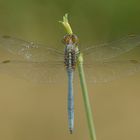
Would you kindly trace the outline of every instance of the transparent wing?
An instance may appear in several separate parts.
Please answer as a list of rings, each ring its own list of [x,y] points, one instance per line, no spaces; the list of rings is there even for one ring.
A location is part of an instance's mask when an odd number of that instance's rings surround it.
[[[67,79],[65,73],[66,75],[65,68],[63,62],[63,50],[58,50],[54,48],[48,47],[38,44],[27,42],[22,40],[7,36],[4,36],[0,38],[0,49],[7,50],[3,52],[7,54],[2,57],[3,53],[1,53],[0,58],[0,71],[6,72],[13,75],[13,74],[19,77],[24,77],[31,80],[42,83],[62,82],[63,84],[66,79]],[[133,49],[135,45],[136,46],[139,45],[139,37],[137,36],[138,37],[131,36],[130,38],[121,40],[107,45],[103,45],[96,47],[87,49],[84,51],[85,67],[84,65],[86,75],[88,80],[88,82],[94,83],[111,81],[112,80],[119,78],[123,76],[134,74],[135,72],[139,71],[140,67],[140,65],[139,61],[134,60],[122,61],[112,61],[108,62],[104,60],[106,60]],[[126,47],[122,47],[126,45]],[[115,45],[110,45],[113,44]]]
[[[3,36],[1,37],[0,38],[0,71],[19,77],[42,83],[52,83],[56,82],[60,83],[61,82],[63,77],[62,74],[64,75],[64,69],[65,71],[64,62],[63,49],[61,50],[57,50],[57,49],[41,45],[36,43],[30,42],[8,36]]]
[[[16,38],[8,36],[3,36],[1,37],[0,38],[0,46],[1,50],[2,48],[9,52],[10,53],[15,55],[16,56],[21,56],[18,59],[22,60],[23,59],[27,61],[37,62],[41,62],[53,60],[61,60],[62,62],[63,58],[63,48],[62,48],[59,50],[56,49],[52,47],[43,46],[43,45],[31,42],[29,42]],[[17,61],[17,58],[16,59]]]
[[[59,83],[63,84],[66,83],[67,78],[66,73],[65,67],[59,62],[56,63],[55,61],[53,62],[35,62],[17,61],[13,61],[7,60],[0,63],[0,72],[1,72],[14,76],[18,78],[21,78],[38,83]]]
[[[86,48],[87,49],[83,49],[82,53],[83,53],[85,59],[95,61],[107,61],[107,60],[112,58],[117,57],[117,56],[127,52],[135,48],[135,47],[140,45],[140,36],[133,35],[129,35],[129,36],[119,39],[119,40],[108,43],[95,46]]]
[[[92,83],[103,83],[114,80],[118,79],[122,77],[131,75],[135,74],[135,73],[140,71],[140,62],[136,60],[129,60],[121,61],[117,61],[113,60],[115,61],[103,62],[97,62],[97,63],[95,62],[91,64],[86,64],[84,65],[85,73],[87,80],[87,82]]]

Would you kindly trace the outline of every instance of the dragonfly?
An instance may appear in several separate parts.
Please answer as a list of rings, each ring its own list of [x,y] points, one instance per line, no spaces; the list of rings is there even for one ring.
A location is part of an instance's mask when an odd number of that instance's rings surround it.
[[[5,35],[0,37],[0,50],[5,52],[6,56],[0,55],[0,71],[9,72],[12,74],[14,73],[19,76],[28,78],[34,81],[52,84],[56,82],[64,84],[65,80],[63,76],[65,72],[67,74],[68,86],[68,125],[70,133],[72,133],[74,129],[74,96],[73,91],[74,73],[76,74],[77,62],[78,55],[82,52],[84,59],[84,68],[86,77],[88,82],[93,84],[96,83],[108,82],[121,77],[131,75],[139,71],[140,69],[140,64],[138,59],[131,59],[121,60],[115,59],[119,56],[131,51],[135,48],[140,46],[140,35],[128,35],[125,37],[111,42],[84,48],[79,50],[78,43],[78,37],[74,34],[70,35],[66,34],[63,39],[64,47],[57,48],[32,42],[25,41],[21,39]]]

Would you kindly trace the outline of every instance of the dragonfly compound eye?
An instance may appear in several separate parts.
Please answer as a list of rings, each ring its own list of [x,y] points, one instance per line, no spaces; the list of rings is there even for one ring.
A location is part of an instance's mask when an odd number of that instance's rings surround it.
[[[68,34],[66,35],[65,35],[62,41],[63,43],[67,45],[68,44],[77,44],[78,42],[78,37],[76,35],[72,34],[73,35]]]
[[[72,34],[71,37],[73,43],[76,44],[78,43],[78,37],[74,34]]]

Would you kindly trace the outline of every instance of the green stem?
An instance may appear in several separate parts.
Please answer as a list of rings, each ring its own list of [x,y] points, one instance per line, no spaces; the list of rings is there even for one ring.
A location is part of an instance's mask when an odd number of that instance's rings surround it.
[[[83,64],[83,57],[81,53],[80,53],[78,57],[78,63],[77,63],[79,75],[81,87],[82,89],[83,98],[85,107],[86,114],[88,125],[90,136],[91,140],[96,140],[96,136],[94,124],[93,119],[92,112],[89,100],[87,86],[84,73]],[[63,16],[63,21],[60,21],[66,30],[68,34],[72,34],[73,33],[70,25],[68,22],[68,14],[65,14],[65,16]]]
[[[79,54],[78,61],[78,65],[77,63],[79,75],[81,87],[82,89],[83,98],[85,107],[86,114],[88,125],[90,136],[91,140],[96,140],[96,136],[94,124],[92,113],[92,110],[90,104],[88,93],[86,81],[84,72],[83,63],[83,58],[82,54]]]

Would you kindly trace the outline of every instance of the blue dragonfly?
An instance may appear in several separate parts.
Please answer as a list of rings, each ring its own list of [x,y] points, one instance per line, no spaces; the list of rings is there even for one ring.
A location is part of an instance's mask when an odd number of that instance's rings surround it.
[[[93,46],[84,48],[80,50],[77,48],[78,43],[78,39],[76,35],[72,34],[73,35],[64,35],[63,42],[65,47],[55,48],[32,42],[25,41],[21,39],[16,38],[9,36],[0,36],[0,49],[5,55],[1,54],[0,61],[0,71],[8,72],[9,73],[18,75],[22,77],[25,77],[34,81],[45,83],[60,83],[60,82],[64,83],[66,79],[63,78],[64,73],[67,73],[68,85],[68,120],[69,130],[72,134],[74,127],[74,106],[73,87],[74,75],[76,67],[77,62],[77,58],[80,52],[84,53],[83,54],[84,60],[84,66],[87,82],[94,83],[102,83],[110,81],[119,78],[123,76],[131,75],[140,70],[140,64],[138,59],[129,59],[121,60],[115,59],[119,56],[127,52],[129,52],[140,45],[140,36],[136,35],[129,35],[125,37],[112,42]]]

